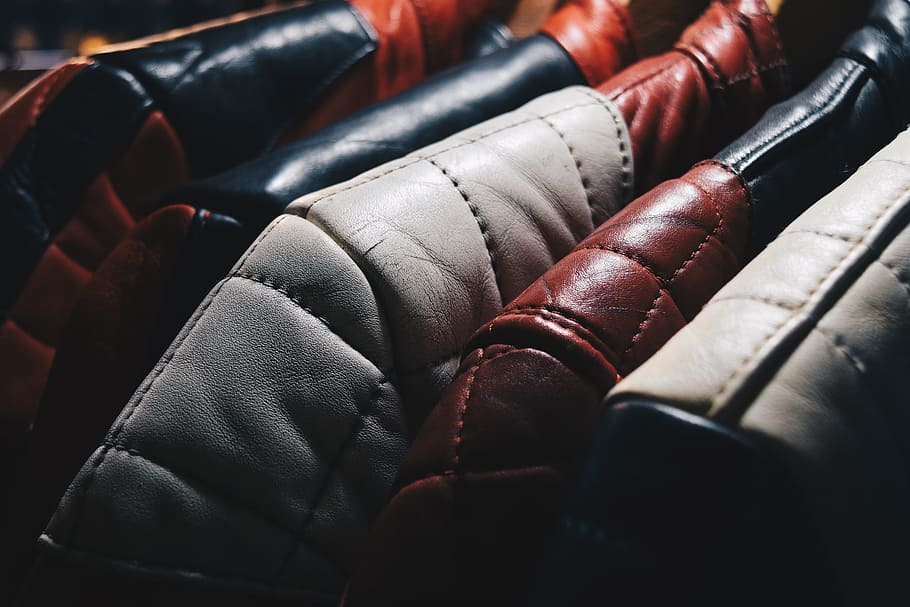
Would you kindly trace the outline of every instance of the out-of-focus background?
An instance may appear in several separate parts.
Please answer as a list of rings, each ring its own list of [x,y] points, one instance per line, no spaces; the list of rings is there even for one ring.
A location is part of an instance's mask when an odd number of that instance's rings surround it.
[[[0,105],[39,72],[72,56],[92,53],[107,44],[129,40],[179,27],[183,27],[238,12],[279,4],[279,0],[0,0]]]

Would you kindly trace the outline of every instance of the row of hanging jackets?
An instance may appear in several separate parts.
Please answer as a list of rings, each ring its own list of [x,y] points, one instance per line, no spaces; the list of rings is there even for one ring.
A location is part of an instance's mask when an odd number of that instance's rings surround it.
[[[907,604],[910,531],[910,413],[901,371],[910,359],[910,88],[910,1],[873,0],[868,15],[814,80],[794,86],[775,16],[763,0],[715,0],[664,54],[640,58],[627,2],[568,0],[536,34],[518,41],[489,17],[492,1],[321,0],[148,39],[68,62],[40,78],[0,110],[0,247],[8,268],[0,285],[0,451],[3,480],[2,600],[19,605],[185,605],[216,601],[247,605],[627,605]]]

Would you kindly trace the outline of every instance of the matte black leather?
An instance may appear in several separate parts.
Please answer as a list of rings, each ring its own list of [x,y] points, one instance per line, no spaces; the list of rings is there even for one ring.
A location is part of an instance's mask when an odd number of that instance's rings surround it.
[[[9,309],[50,242],[82,201],[82,195],[101,171],[130,141],[151,109],[152,103],[136,79],[122,70],[94,64],[84,68],[37,119],[35,127],[29,131],[0,169],[0,255],[8,268],[0,284],[0,321],[5,319]],[[85,98],[91,98],[93,103],[84,103]]]
[[[295,117],[299,116],[334,82],[357,61],[377,49],[376,34],[356,10],[344,0],[323,0],[314,3],[200,31],[143,47],[96,55],[94,60],[127,70],[137,78],[155,99],[173,125],[185,146],[193,173],[199,176],[211,174],[257,156],[274,144]],[[218,100],[217,104],[203,103],[206,98]]]
[[[542,94],[575,84],[584,84],[583,76],[566,52],[548,36],[539,35],[520,41],[514,46],[433,77],[401,94],[363,110],[308,137],[223,174],[189,184],[170,197],[170,202],[206,207],[232,216],[251,226],[263,227],[296,198],[347,179],[478,123],[511,110]]]
[[[876,0],[865,27],[851,35],[842,47],[839,58],[805,90],[790,100],[772,107],[755,127],[715,157],[744,176],[751,188],[754,202],[753,251],[758,252],[813,202],[839,185],[910,123],[910,3],[906,0]]]
[[[806,511],[788,473],[742,434],[681,410],[648,402],[631,401],[606,407],[598,423],[589,455],[572,492],[570,506],[558,525],[539,589],[528,599],[539,605],[580,605],[603,604],[632,605],[839,605],[836,587]]]

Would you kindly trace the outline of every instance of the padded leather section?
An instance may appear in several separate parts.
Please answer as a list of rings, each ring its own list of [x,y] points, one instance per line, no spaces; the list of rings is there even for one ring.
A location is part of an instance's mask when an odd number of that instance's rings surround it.
[[[544,573],[527,598],[532,605],[584,605],[613,603],[632,605],[731,605],[768,605],[843,604],[799,493],[788,473],[759,447],[737,432],[680,410],[642,402],[629,402],[603,410],[566,512],[562,515],[545,562]]]
[[[201,301],[206,294],[197,291],[217,283],[231,268],[224,266],[224,258],[239,259],[251,239],[246,229],[229,218],[175,204],[149,215],[111,252],[92,277],[75,309],[60,343],[32,432],[32,454],[27,484],[15,492],[18,501],[25,506],[16,518],[15,526],[32,544],[43,528],[72,478],[102,439],[119,412],[193,312],[180,306],[187,301]],[[168,296],[174,292],[186,294],[185,299]]]
[[[753,125],[770,105],[789,96],[789,72],[774,20],[763,0],[725,0],[713,2],[699,20],[687,28],[672,50],[660,56],[643,60],[597,87],[619,107],[630,129],[636,164],[636,191],[642,193],[669,177],[681,176],[693,163],[717,153],[722,147]]]
[[[215,288],[133,398],[69,489],[42,539],[49,559],[76,557],[76,566],[93,563],[194,585],[234,580],[262,595],[337,598],[351,562],[385,498],[416,422],[454,372],[459,349],[478,325],[625,202],[632,180],[625,127],[606,100],[588,89],[570,87],[351,181],[300,200],[264,232],[226,279]]]
[[[171,121],[185,146],[194,175],[209,175],[254,157],[270,148],[297,117],[312,107],[316,99],[355,63],[377,47],[376,34],[352,6],[341,0],[322,0],[314,3],[201,30],[169,40],[95,56],[96,61],[128,71],[140,81]]]
[[[807,88],[792,99],[773,108],[744,136],[718,154],[717,158],[740,172],[750,184],[756,202],[753,247],[758,252],[807,207],[803,202],[815,201],[835,188],[910,123],[910,78],[910,4],[905,0],[875,0],[867,25],[846,40],[836,61]]]
[[[457,376],[416,437],[402,467],[396,493],[376,523],[369,547],[348,588],[346,604],[463,604],[472,596],[508,599],[519,588],[530,588],[536,560],[541,557],[552,526],[566,499],[566,487],[582,457],[585,442],[599,404],[620,373],[628,372],[656,351],[665,340],[693,317],[712,294],[739,269],[745,257],[749,210],[747,193],[737,177],[721,166],[709,162],[643,196],[609,220],[476,332]],[[454,589],[445,582],[453,569],[459,571],[459,583]]]
[[[910,272],[910,134],[904,133],[841,186],[798,218],[730,284],[718,293],[690,326],[672,339],[658,355],[619,385],[611,397],[612,402],[644,397],[708,416],[725,425],[741,427],[774,452],[797,478],[848,604],[903,603],[910,597],[902,572],[906,570],[910,487],[906,472],[910,458],[903,432],[910,420],[904,402],[903,382],[907,363],[908,276]]]
[[[226,173],[190,184],[170,196],[173,202],[188,201],[238,218],[248,225],[264,226],[296,198],[325,187],[339,183],[480,122],[516,108],[542,94],[568,86],[583,83],[582,76],[561,47],[545,36],[534,36],[517,43],[512,48],[452,69],[415,86],[403,93],[365,109],[312,135]]]

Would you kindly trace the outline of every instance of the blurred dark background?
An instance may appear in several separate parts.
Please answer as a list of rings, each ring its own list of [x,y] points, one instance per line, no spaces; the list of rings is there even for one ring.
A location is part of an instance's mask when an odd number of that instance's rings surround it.
[[[118,42],[193,24],[239,11],[253,9],[278,2],[266,0],[3,0],[0,9],[0,50],[7,62],[14,61],[16,51],[64,49],[76,54],[82,45],[104,42]]]
[[[72,56],[93,53],[106,44],[126,41],[175,28],[188,26],[241,11],[279,4],[281,0],[0,0],[0,105],[15,92],[42,71]]]

